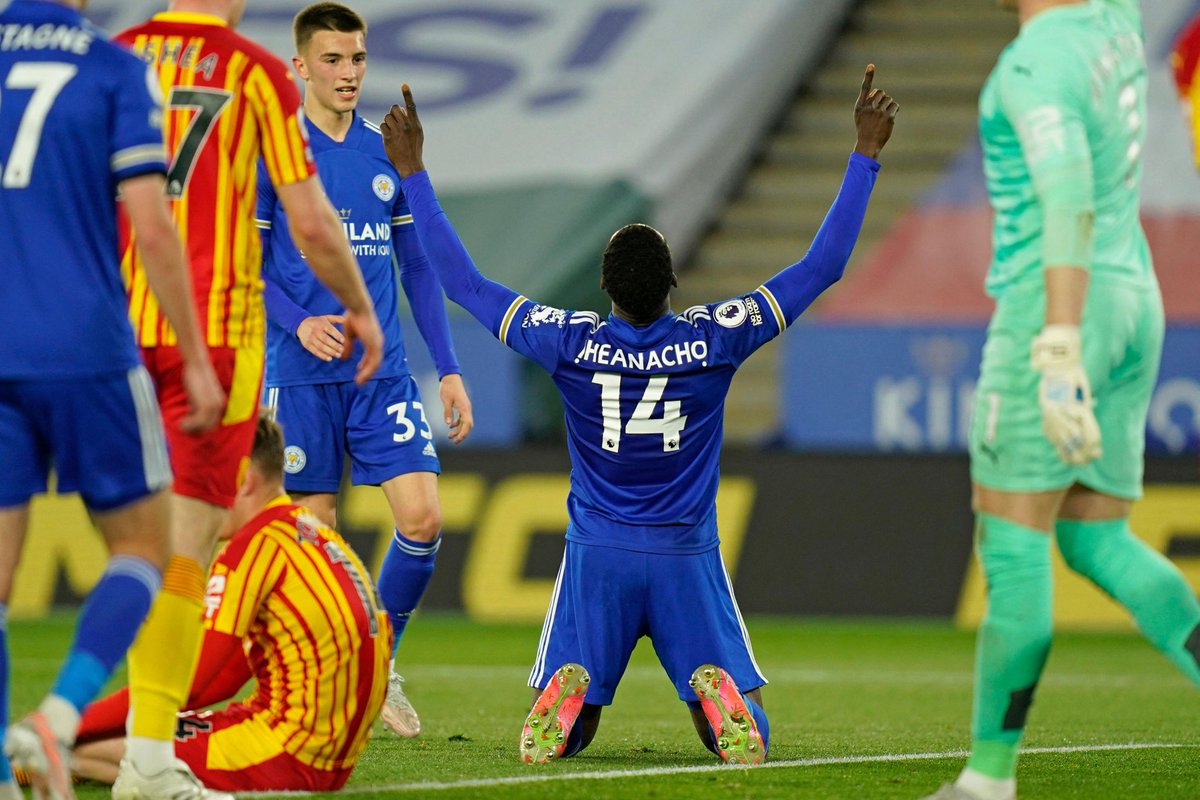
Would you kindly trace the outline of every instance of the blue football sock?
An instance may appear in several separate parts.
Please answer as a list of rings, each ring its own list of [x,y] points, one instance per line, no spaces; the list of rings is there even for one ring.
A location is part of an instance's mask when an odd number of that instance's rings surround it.
[[[582,714],[576,721],[569,733],[565,747],[561,757],[564,758],[572,756],[576,754],[583,749],[583,732],[584,728]]]
[[[752,700],[748,695],[743,694],[742,697],[756,724],[764,747],[764,751],[769,751],[769,744],[770,728],[768,716],[763,708]]]
[[[3,741],[6,734],[7,722],[9,718],[9,672],[7,638],[7,605],[0,602],[0,741]],[[8,759],[0,753],[0,783],[9,782],[13,777]]]
[[[378,587],[383,604],[389,615],[394,629],[393,651],[394,655],[409,618],[417,606],[432,576],[441,539],[440,535],[431,542],[412,541],[396,530],[391,544],[384,558],[378,582]]]
[[[77,625],[73,645],[51,691],[69,702],[80,712],[93,700],[134,639],[161,585],[161,572],[146,560],[132,556],[115,556],[110,558],[104,572],[90,594],[81,612]]]

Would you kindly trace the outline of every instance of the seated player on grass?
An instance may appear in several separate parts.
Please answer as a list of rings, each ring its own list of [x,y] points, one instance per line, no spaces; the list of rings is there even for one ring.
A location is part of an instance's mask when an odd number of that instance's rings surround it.
[[[637,639],[648,635],[681,700],[688,702],[700,740],[727,762],[762,763],[767,753],[769,730],[759,688],[767,682],[758,670],[718,547],[715,506],[725,396],[736,368],[754,351],[786,329],[821,292],[840,277],[856,241],[879,166],[875,158],[891,134],[898,106],[884,91],[871,88],[874,66],[869,66],[854,111],[858,139],[839,195],[806,256],[755,290],[723,302],[690,308],[677,317],[670,308],[670,290],[676,283],[670,251],[662,235],[648,225],[628,225],[614,233],[602,256],[600,286],[613,300],[607,320],[592,312],[571,312],[535,303],[480,274],[440,206],[422,162],[423,133],[409,87],[403,86],[405,108],[394,106],[381,126],[388,155],[399,173],[419,237],[449,298],[467,309],[502,342],[547,369],[563,397],[572,465],[566,549],[530,679],[535,699],[520,740],[521,759],[532,764],[578,754],[595,736],[603,706],[610,704]]]
[[[343,786],[366,745],[387,693],[392,629],[364,565],[339,533],[324,526],[305,508],[292,503],[283,490],[284,442],[281,428],[264,413],[259,419],[251,459],[220,537],[227,541],[210,570],[201,656],[185,710],[178,719],[174,750],[206,786],[229,791],[280,790],[329,791]],[[89,706],[84,713],[74,754],[74,772],[81,777],[112,783],[124,753],[124,726],[128,708],[127,688]],[[251,677],[257,682],[252,694],[217,711],[194,711],[233,698]]]

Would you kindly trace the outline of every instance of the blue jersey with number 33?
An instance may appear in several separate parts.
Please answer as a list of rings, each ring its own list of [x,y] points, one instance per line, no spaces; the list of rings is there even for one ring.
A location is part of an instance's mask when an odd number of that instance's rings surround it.
[[[648,326],[635,326],[611,314],[605,320],[593,312],[574,312],[538,304],[479,274],[442,211],[424,171],[408,177],[402,183],[419,235],[448,295],[489,327],[499,340],[549,371],[562,396],[572,465],[568,540],[654,553],[698,553],[717,545],[716,500],[725,399],[734,372],[751,353],[784,330],[828,286],[840,277],[858,234],[879,164],[855,153],[851,158],[840,194],[805,258],[777,274],[753,292],[714,304],[692,307],[680,314],[669,313]]]
[[[6,323],[6,344],[0,348],[0,379],[50,378],[123,372],[140,363],[127,313],[119,266],[116,197],[119,182],[142,174],[167,171],[161,123],[161,99],[147,80],[148,66],[108,39],[74,10],[54,3],[16,0],[0,13],[0,250],[0,317]]]

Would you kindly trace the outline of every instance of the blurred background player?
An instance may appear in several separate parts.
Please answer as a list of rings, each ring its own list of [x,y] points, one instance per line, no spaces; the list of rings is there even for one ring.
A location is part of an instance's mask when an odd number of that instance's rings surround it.
[[[440,540],[441,518],[437,482],[440,466],[415,379],[409,370],[398,316],[395,256],[400,266],[400,282],[439,373],[444,417],[455,443],[462,441],[473,427],[471,408],[451,340],[442,290],[419,243],[397,174],[385,155],[379,129],[355,113],[367,65],[366,24],[356,12],[338,3],[322,2],[304,8],[294,19],[295,70],[305,82],[305,122],[321,180],[340,215],[385,332],[386,348],[382,364],[371,381],[356,386],[353,365],[341,360],[344,353],[343,306],[312,274],[290,233],[289,217],[264,173],[259,180],[258,224],[263,240],[266,308],[269,320],[267,370],[268,402],[286,432],[289,457],[285,487],[330,526],[336,525],[336,502],[346,452],[350,455],[352,483],[381,486],[396,525],[379,577],[380,593],[393,622],[396,646],[431,577]],[[383,720],[392,731],[405,736],[418,736],[421,722],[403,690],[402,678],[393,671]]]
[[[1180,98],[1185,118],[1189,122],[1195,165],[1200,168],[1200,97],[1200,26],[1200,14],[1197,14],[1183,29],[1174,43],[1171,55],[1171,62],[1176,88]]]
[[[400,174],[418,232],[449,298],[466,308],[501,341],[550,372],[563,398],[572,466],[567,543],[530,679],[535,699],[519,744],[523,761],[536,763],[573,755],[591,742],[639,637],[648,635],[681,700],[688,702],[700,740],[727,762],[758,763],[766,757],[770,730],[759,687],[767,682],[758,669],[719,550],[715,508],[725,398],[735,370],[751,353],[784,331],[824,289],[840,278],[860,230],[879,165],[875,158],[890,136],[898,106],[884,91],[871,88],[875,67],[869,66],[854,110],[858,138],[839,195],[806,256],[749,294],[673,314],[669,294],[676,281],[668,244],[654,228],[639,224],[624,226],[612,236],[602,256],[600,285],[613,301],[606,321],[594,312],[572,312],[535,303],[480,274],[439,205],[422,161],[423,134],[409,88],[404,86],[405,109],[394,105],[382,125],[385,148]]]
[[[166,191],[188,251],[199,317],[215,367],[230,400],[219,428],[196,441],[179,436],[180,386],[175,331],[160,317],[158,300],[146,285],[135,233],[127,235],[122,263],[129,299],[129,311],[145,362],[154,379],[166,428],[175,475],[172,541],[176,553],[164,573],[163,589],[130,656],[132,711],[127,776],[115,783],[114,796],[143,797],[142,778],[159,774],[172,779],[174,716],[186,696],[198,646],[204,576],[220,522],[236,491],[236,481],[252,446],[263,368],[265,315],[260,294],[260,244],[254,228],[257,164],[261,152],[282,203],[304,224],[295,231],[311,267],[345,304],[347,336],[360,335],[366,348],[356,376],[364,381],[378,364],[383,344],[373,308],[337,220],[317,178],[300,118],[300,99],[286,65],[262,48],[232,31],[244,11],[244,0],[175,0],[168,10],[116,37],[155,67],[166,100],[165,137],[170,159]]]
[[[0,310],[10,327],[0,355],[0,467],[6,478],[0,490],[0,729],[8,719],[7,605],[27,526],[30,496],[47,490],[47,474],[53,464],[59,492],[79,492],[108,546],[110,558],[80,615],[75,640],[58,677],[38,709],[8,730],[4,749],[14,765],[30,772],[40,796],[73,798],[66,762],[82,708],[95,696],[128,647],[159,589],[168,549],[170,467],[151,380],[140,362],[126,313],[118,260],[117,193],[136,232],[147,279],[176,331],[181,379],[178,426],[185,436],[211,427],[219,420],[224,400],[193,309],[183,250],[163,197],[166,160],[161,131],[162,107],[146,67],[81,17],[82,2],[14,1],[0,13],[0,24],[9,35],[0,51],[0,165],[0,237],[6,252]],[[6,759],[0,758],[0,798],[20,797]],[[33,31],[55,31],[51,42]]]
[[[979,112],[986,176],[995,214],[994,255],[985,288],[997,300],[983,353],[970,445],[977,551],[987,579],[988,609],[978,632],[971,756],[955,784],[945,786],[933,797],[1002,800],[1015,797],[1015,764],[1026,717],[1049,651],[1052,630],[1051,535],[1068,564],[1130,610],[1142,633],[1194,681],[1200,681],[1200,606],[1186,580],[1166,558],[1135,537],[1128,524],[1132,501],[1141,496],[1145,424],[1165,332],[1162,300],[1138,214],[1147,76],[1139,8],[1135,0],[1007,0],[1020,17],[1021,33],[1000,59],[982,93]]]
[[[284,436],[278,425],[265,415],[258,420],[252,455],[220,537],[228,542],[218,555],[209,574],[202,653],[186,708],[193,709],[179,716],[174,751],[206,785],[233,791],[332,791],[343,787],[367,741],[386,694],[391,629],[368,572],[346,540],[284,494]],[[90,706],[84,717],[75,754],[77,775],[112,782],[125,745],[121,736],[129,703],[126,689]],[[255,693],[218,711],[197,710],[233,698],[251,677],[256,681]]]

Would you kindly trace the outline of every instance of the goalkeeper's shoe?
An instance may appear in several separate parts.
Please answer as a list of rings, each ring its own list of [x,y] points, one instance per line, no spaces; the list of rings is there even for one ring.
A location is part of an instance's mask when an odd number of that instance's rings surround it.
[[[55,738],[45,715],[39,711],[34,711],[8,729],[4,744],[4,750],[13,768],[27,774],[34,793],[34,797],[43,800],[75,800],[70,771],[70,746]]]
[[[381,713],[381,719],[386,727],[394,733],[398,735],[411,738],[419,735],[421,731],[421,723],[416,711],[403,690],[404,678],[392,671],[389,675],[387,695]]]
[[[234,795],[209,789],[204,786],[184,761],[175,758],[173,765],[153,775],[144,775],[126,758],[120,762],[119,774],[112,788],[112,800],[234,800]]]
[[[982,796],[968,790],[955,784],[943,784],[938,791],[921,799],[924,800],[985,800]],[[1014,793],[1007,795],[1006,800],[1016,800],[1015,790]]]
[[[586,669],[581,665],[569,662],[558,669],[538,698],[526,720],[520,742],[520,758],[525,764],[545,763],[561,756],[565,748],[572,729],[582,708],[590,677]]]
[[[689,682],[699,699],[704,713],[711,727],[715,745],[724,762],[735,764],[759,764],[766,760],[766,750],[756,723],[735,683],[725,670],[715,665],[705,664],[695,670]]]

